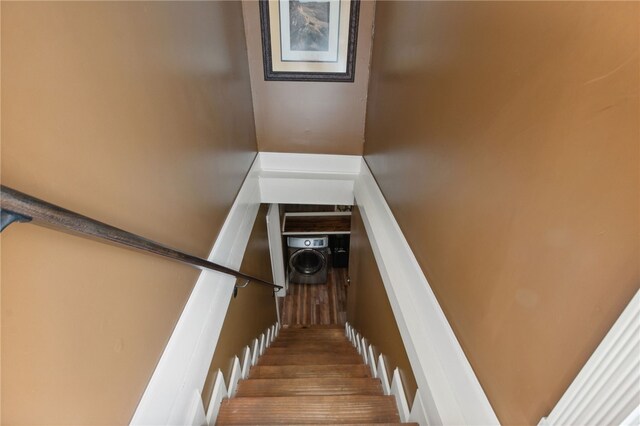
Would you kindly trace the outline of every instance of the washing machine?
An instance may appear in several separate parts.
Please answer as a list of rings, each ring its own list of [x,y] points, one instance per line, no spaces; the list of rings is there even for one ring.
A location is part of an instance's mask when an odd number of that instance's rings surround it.
[[[324,284],[327,280],[327,272],[329,261],[329,239],[327,235],[320,235],[318,236],[291,236],[287,238],[288,254],[288,273],[289,283],[306,284]]]

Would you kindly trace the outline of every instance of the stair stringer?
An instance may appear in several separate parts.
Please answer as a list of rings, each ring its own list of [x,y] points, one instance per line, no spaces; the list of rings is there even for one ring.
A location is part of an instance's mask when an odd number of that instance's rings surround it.
[[[378,378],[381,382],[383,391],[385,395],[391,395],[395,397],[399,415],[402,422],[406,422],[410,421],[412,413],[408,407],[408,403],[398,368],[394,368],[391,381],[389,381],[387,365],[383,354],[378,354],[377,365],[374,355],[374,347],[347,322],[345,325],[345,334],[349,340],[362,356],[364,363],[370,367],[373,377]],[[420,422],[416,420],[411,420],[417,422],[422,425],[426,425],[426,422]],[[418,403],[418,408],[422,410],[422,405]],[[417,418],[417,414],[412,418]]]
[[[234,395],[238,382],[248,376],[249,368],[256,363],[259,358],[263,353],[265,347],[270,345],[277,336],[281,326],[280,323],[275,323],[254,340],[252,346],[245,346],[242,351],[242,363],[237,355],[233,359],[233,363],[228,386],[225,383],[224,376],[220,370],[217,371],[213,389],[211,397],[209,401],[208,409],[205,415],[201,396],[199,392],[194,399],[194,406],[200,405],[201,409],[193,409],[194,414],[189,424],[193,426],[211,426],[215,425],[221,402],[226,398],[230,398]]]

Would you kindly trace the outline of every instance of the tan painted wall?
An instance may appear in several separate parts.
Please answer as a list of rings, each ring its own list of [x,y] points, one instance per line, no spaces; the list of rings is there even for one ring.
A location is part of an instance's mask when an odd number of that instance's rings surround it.
[[[350,283],[347,296],[347,319],[374,347],[378,354],[382,353],[386,358],[390,378],[395,367],[399,368],[408,401],[411,407],[417,389],[417,385],[383,283],[366,232],[359,209],[354,207],[352,217],[350,247],[349,271]]]
[[[365,146],[365,156],[497,413],[503,424],[535,424],[548,413],[637,289],[640,283],[639,180],[639,2],[590,2],[378,2]]]
[[[2,132],[2,183],[117,226],[201,256],[207,255],[256,152],[241,4],[224,2],[182,3],[133,2],[23,3],[2,2]],[[14,225],[2,235],[2,425],[41,424],[115,425],[128,423],[198,275],[197,270],[162,259],[28,225]]]
[[[239,289],[237,298],[232,298],[224,322],[205,385],[202,393],[205,406],[208,405],[213,387],[216,371],[221,370],[228,386],[233,357],[237,356],[241,359],[242,350],[264,331],[277,321],[275,299],[271,288],[252,283],[245,288]],[[273,281],[266,220],[269,204],[262,204],[255,221],[247,248],[240,270],[245,273],[270,282]]]
[[[372,30],[375,3],[370,1],[361,2],[356,61],[355,79],[353,83],[299,82],[264,81],[259,11],[258,1],[243,1],[243,8],[248,51],[256,129],[259,151],[362,155],[363,143]]]

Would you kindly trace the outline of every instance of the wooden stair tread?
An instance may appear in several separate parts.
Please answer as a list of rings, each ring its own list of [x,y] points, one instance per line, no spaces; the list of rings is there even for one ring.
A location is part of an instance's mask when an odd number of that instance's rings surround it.
[[[309,344],[313,345],[330,346],[343,346],[350,343],[346,340],[338,339],[337,338],[329,339],[321,338],[323,339],[317,338],[319,339],[279,339],[275,342],[270,345],[276,345],[276,347],[281,346],[286,346],[305,345]]]
[[[278,335],[278,337],[287,336],[337,336],[347,337],[342,329],[290,329],[288,330],[281,330]]]
[[[299,378],[322,377],[329,378],[350,377],[354,378],[363,377],[370,377],[370,369],[362,363],[348,365],[347,364],[337,365],[333,364],[315,365],[257,365],[251,368],[249,375],[249,379],[267,379],[272,378],[276,379],[283,378]]]
[[[302,329],[306,330],[325,329],[335,329],[340,330],[344,333],[345,326],[338,324],[319,324],[311,325],[291,324],[293,325],[288,325],[281,327],[280,331],[294,330],[298,330]]]
[[[301,378],[279,379],[251,379],[239,381],[235,397],[281,396],[316,395],[383,395],[380,379],[366,378],[330,378],[323,377],[319,378]]]
[[[257,365],[308,365],[312,364],[316,365],[321,364],[356,364],[362,362],[362,358],[356,353],[346,353],[348,354],[338,353],[311,353],[289,354],[277,354],[273,355],[266,353],[259,358]]]
[[[238,398],[227,399],[222,402],[216,424],[249,424],[253,422],[290,425],[296,423],[304,424],[313,423],[321,424],[334,423],[364,423],[399,422],[399,417],[394,397],[387,396],[340,395],[342,396],[314,396]]]
[[[345,333],[343,329],[331,329],[325,328],[323,329],[288,329],[282,330],[278,333],[278,337],[285,336],[339,336],[346,337]]]
[[[332,342],[329,346],[323,341],[286,341],[276,341],[270,344],[269,348],[291,348],[302,349],[302,348],[311,350],[318,349],[327,349],[329,350],[333,348],[339,349],[344,348],[351,348],[355,349],[352,344],[347,341],[343,342]]]
[[[326,354],[359,355],[356,349],[352,346],[327,346],[321,347],[302,345],[304,346],[298,346],[276,347],[271,346],[265,350],[264,355],[269,355],[273,356],[278,355],[295,355],[318,354]]]
[[[346,341],[347,337],[341,333],[285,333],[281,332],[277,339],[278,340],[296,340],[304,339],[308,340],[315,339],[338,340],[342,340]]]

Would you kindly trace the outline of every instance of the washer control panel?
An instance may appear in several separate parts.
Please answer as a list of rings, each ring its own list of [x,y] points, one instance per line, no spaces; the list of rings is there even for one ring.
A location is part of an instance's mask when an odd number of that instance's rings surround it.
[[[287,246],[290,248],[324,248],[328,247],[329,240],[327,235],[323,236],[307,236],[287,237]]]

